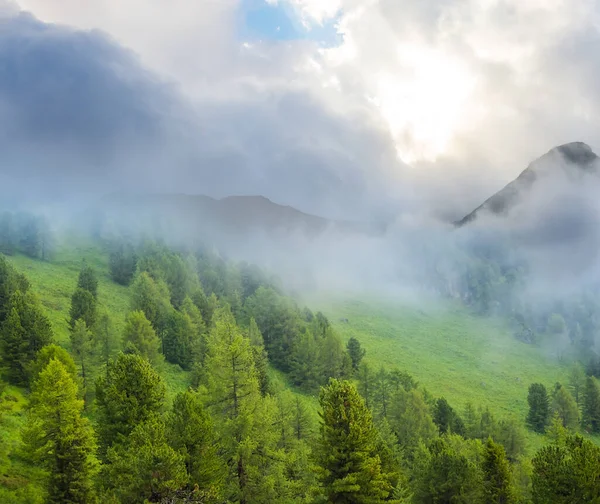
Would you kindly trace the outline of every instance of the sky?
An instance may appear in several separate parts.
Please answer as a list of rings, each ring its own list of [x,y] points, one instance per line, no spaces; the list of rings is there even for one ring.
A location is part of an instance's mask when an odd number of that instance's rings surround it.
[[[459,218],[520,173],[534,159],[561,143],[583,141],[600,150],[600,36],[600,7],[596,0],[265,0],[17,0],[0,0],[0,147],[4,151],[3,187],[18,188],[28,179],[29,194],[73,194],[118,188],[210,194],[217,197],[233,194],[259,194],[306,211],[339,218],[383,218],[405,212]]]

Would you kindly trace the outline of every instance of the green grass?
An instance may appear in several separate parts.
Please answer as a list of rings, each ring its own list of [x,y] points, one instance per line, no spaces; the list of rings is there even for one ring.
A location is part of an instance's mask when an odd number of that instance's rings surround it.
[[[540,381],[550,389],[557,381],[567,383],[568,367],[545,355],[539,348],[516,340],[500,320],[475,317],[462,308],[449,305],[427,309],[406,306],[399,302],[377,300],[361,301],[320,301],[319,306],[329,318],[337,331],[346,342],[351,337],[356,337],[367,351],[365,361],[374,366],[396,367],[408,372],[435,397],[443,396],[461,413],[467,401],[476,406],[489,407],[498,419],[515,416],[523,423],[527,414],[527,397],[529,384]],[[528,431],[529,448],[537,448],[544,442],[544,438]]]
[[[59,248],[54,254],[51,260],[47,262],[36,260],[20,255],[9,257],[9,261],[21,272],[25,274],[31,283],[33,291],[37,294],[53,327],[55,338],[60,345],[70,348],[68,324],[71,296],[76,287],[78,275],[84,260],[95,269],[99,280],[98,297],[99,309],[108,311],[118,332],[122,330],[129,305],[129,296],[128,289],[113,282],[109,276],[108,263],[108,255],[98,248],[82,240],[78,240],[73,244]]]

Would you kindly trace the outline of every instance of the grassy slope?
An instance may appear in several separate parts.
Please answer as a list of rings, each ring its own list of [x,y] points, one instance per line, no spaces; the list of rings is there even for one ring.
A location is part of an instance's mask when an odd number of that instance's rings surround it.
[[[367,302],[352,301],[322,302],[321,306],[345,341],[351,337],[356,337],[367,351],[365,360],[374,366],[397,367],[407,371],[435,396],[445,396],[460,412],[468,400],[475,405],[488,406],[498,419],[514,415],[523,423],[527,413],[527,391],[531,382],[542,382],[550,389],[556,381],[567,383],[568,368],[554,359],[544,357],[539,349],[516,340],[500,321],[475,317],[458,307],[436,308],[429,312],[392,303],[371,300]],[[528,432],[528,443],[530,450],[539,447],[544,441],[542,437]],[[339,319],[348,319],[347,324]]]

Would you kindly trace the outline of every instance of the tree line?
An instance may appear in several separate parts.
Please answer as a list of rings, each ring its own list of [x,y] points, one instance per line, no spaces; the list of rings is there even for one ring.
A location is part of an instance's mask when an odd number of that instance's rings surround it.
[[[279,289],[275,280],[247,264],[234,264],[206,251],[192,254],[152,242],[134,248],[121,244],[113,245],[109,269],[112,278],[121,259],[136,266],[132,275],[121,281],[130,285],[130,307],[120,334],[109,314],[101,310],[97,272],[84,262],[73,290],[68,320],[70,352],[55,343],[52,328],[26,278],[0,257],[0,336],[3,379],[29,391],[26,423],[18,455],[42,470],[34,502],[128,502],[217,502],[446,503],[591,502],[599,498],[600,449],[575,433],[566,392],[586,404],[588,377],[560,388],[550,395],[538,386],[530,388],[530,427],[549,429],[552,442],[530,459],[525,456],[522,423],[512,419],[497,420],[489,410],[467,404],[461,412],[442,397],[434,397],[405,371],[385,368],[372,369],[356,338],[344,345],[324,315],[299,306]],[[284,373],[291,382],[309,393],[318,393],[318,420],[303,396],[282,389],[271,381],[272,367]],[[165,361],[188,372],[189,389],[170,396]]]

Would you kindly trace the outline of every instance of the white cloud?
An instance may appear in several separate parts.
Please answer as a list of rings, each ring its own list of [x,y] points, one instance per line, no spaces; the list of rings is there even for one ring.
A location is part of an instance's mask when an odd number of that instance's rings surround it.
[[[308,41],[273,43],[250,41],[242,46],[235,36],[237,0],[20,0],[20,5],[45,20],[104,30],[141,56],[143,63],[175,80],[201,103],[216,97],[219,102],[263,104],[265,111],[277,109],[276,99],[286,93],[302,93],[339,120],[337,128],[357,121],[378,140],[359,154],[352,145],[346,146],[348,156],[364,165],[366,173],[399,173],[422,189],[421,199],[436,206],[453,205],[468,207],[517,174],[530,160],[557,144],[580,139],[600,148],[600,60],[599,11],[594,0],[297,0],[266,0],[291,5],[308,28],[334,20],[344,41],[337,47],[323,49]],[[401,163],[378,155],[374,145],[387,143],[390,136],[402,158],[412,161],[414,170],[407,172]],[[324,136],[337,137],[332,130],[316,128]],[[321,137],[321,145],[339,145]],[[302,124],[310,130],[308,117]]]

